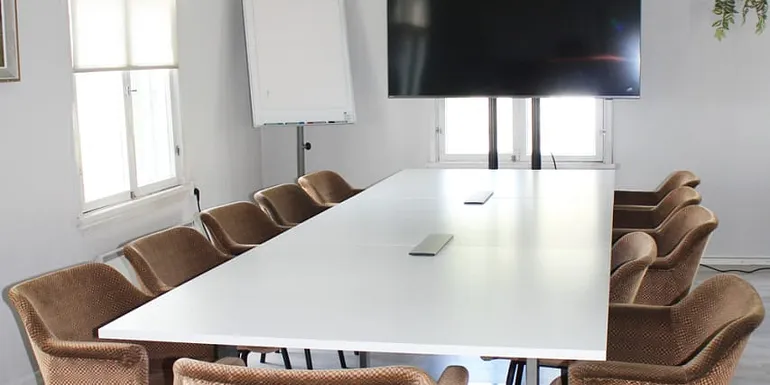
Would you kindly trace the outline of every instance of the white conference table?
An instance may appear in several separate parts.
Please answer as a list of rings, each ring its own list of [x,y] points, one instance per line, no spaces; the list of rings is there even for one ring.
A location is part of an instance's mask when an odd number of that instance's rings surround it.
[[[518,170],[405,170],[386,179],[362,193],[241,256],[202,275],[99,329],[99,337],[123,340],[155,341],[420,354],[521,357],[528,359],[527,384],[538,383],[536,359],[606,360],[606,346],[614,172],[580,170],[540,171]],[[407,253],[425,237],[435,233],[454,234],[454,239],[435,257],[413,257]],[[495,191],[485,205],[464,205],[465,198],[481,190]],[[362,365],[369,355],[362,354]]]

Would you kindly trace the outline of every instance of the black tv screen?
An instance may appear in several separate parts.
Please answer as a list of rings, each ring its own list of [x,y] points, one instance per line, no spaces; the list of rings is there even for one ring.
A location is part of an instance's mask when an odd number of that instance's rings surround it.
[[[390,97],[451,97],[484,96],[542,97],[564,95],[586,95],[611,98],[638,97],[640,93],[641,0],[388,0],[388,37],[389,93]]]

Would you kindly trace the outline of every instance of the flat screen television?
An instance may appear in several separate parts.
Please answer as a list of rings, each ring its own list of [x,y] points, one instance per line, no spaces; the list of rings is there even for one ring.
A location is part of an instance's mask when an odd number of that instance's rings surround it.
[[[388,0],[388,34],[389,96],[394,97],[467,97],[472,96],[503,97],[592,96],[610,98],[636,98],[640,92],[641,0]]]

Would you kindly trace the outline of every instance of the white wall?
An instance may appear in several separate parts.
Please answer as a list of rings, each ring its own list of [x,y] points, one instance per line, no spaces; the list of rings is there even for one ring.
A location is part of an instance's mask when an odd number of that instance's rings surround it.
[[[54,269],[88,260],[117,246],[125,240],[189,219],[193,209],[192,199],[117,224],[80,231],[77,227],[80,190],[72,144],[71,101],[72,90],[68,24],[66,0],[18,1],[22,73],[22,83],[0,84],[0,162],[3,166],[0,211],[5,215],[0,227],[0,286],[6,288],[13,283]],[[192,181],[202,189],[203,207],[245,198],[261,186],[260,133],[251,128],[243,30],[240,1],[183,0],[179,2],[179,39],[181,94],[186,165]],[[0,306],[0,384],[27,384],[33,381],[31,364],[22,343],[22,335],[8,306]]]
[[[770,193],[770,128],[770,84],[765,75],[770,65],[770,32],[758,37],[753,34],[753,25],[735,28],[722,43],[715,41],[711,27],[713,0],[643,0],[642,99],[634,101],[617,101],[614,109],[615,159],[620,166],[617,176],[619,187],[652,189],[671,170],[684,168],[693,170],[705,180],[700,190],[704,196],[704,204],[716,212],[722,222],[707,253],[712,256],[731,257],[770,256],[770,243],[766,241],[770,228],[769,208],[764,198]],[[353,72],[359,123],[353,126],[312,129],[308,136],[315,148],[308,154],[308,170],[335,169],[359,185],[368,184],[403,168],[424,167],[430,158],[430,140],[435,120],[432,101],[387,100],[386,6],[384,1],[349,0],[347,6]],[[293,132],[265,131],[263,146],[265,185],[289,181],[295,176]]]
[[[766,235],[770,232],[770,204],[766,201],[770,188],[770,107],[770,84],[766,75],[770,62],[770,32],[758,37],[753,34],[753,20],[742,28],[736,27],[721,44],[712,37],[710,0],[671,1],[661,0],[643,0],[643,16],[642,99],[638,101],[618,102],[615,109],[615,159],[621,166],[617,181],[624,186],[651,188],[671,169],[692,169],[705,181],[699,189],[704,197],[704,205],[714,210],[721,222],[708,251],[709,256],[770,256],[770,244]]]
[[[313,149],[307,153],[307,170],[332,169],[339,171],[354,184],[362,185],[372,183],[404,168],[424,166],[430,159],[429,151],[431,137],[435,119],[434,102],[427,100],[387,100],[387,1],[348,0],[346,6],[355,100],[358,124],[343,126],[313,127],[306,129],[306,140],[313,144]],[[263,134],[264,185],[269,185],[292,181],[296,176],[296,158],[294,129],[289,128],[265,128]]]

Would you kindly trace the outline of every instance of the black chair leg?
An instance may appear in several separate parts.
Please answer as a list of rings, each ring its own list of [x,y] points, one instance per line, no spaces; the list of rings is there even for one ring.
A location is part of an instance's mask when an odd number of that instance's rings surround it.
[[[310,349],[304,349],[304,352],[306,361],[306,365],[308,370],[312,370],[313,369],[311,353]]]
[[[248,364],[248,357],[250,353],[250,351],[248,350],[240,350],[239,352],[238,350],[239,358],[246,364]]]
[[[261,353],[260,358],[260,363],[263,363],[263,365],[266,361],[266,353]]]
[[[288,351],[286,348],[282,348],[281,351],[282,356],[284,363],[286,369],[292,369],[292,367]]]
[[[508,385],[513,385],[515,375],[517,374],[518,364],[516,361],[511,360],[509,366],[508,370],[505,384]]]
[[[517,362],[517,370],[515,382],[515,385],[522,385],[523,383],[523,375],[526,368],[526,364],[524,363],[519,362],[518,364]]]
[[[562,385],[567,385],[568,383],[568,368],[566,367],[562,367],[561,370]]]
[[[338,352],[339,362],[340,360],[340,365],[342,369],[347,369],[347,366],[344,353],[343,351],[339,350]]]

